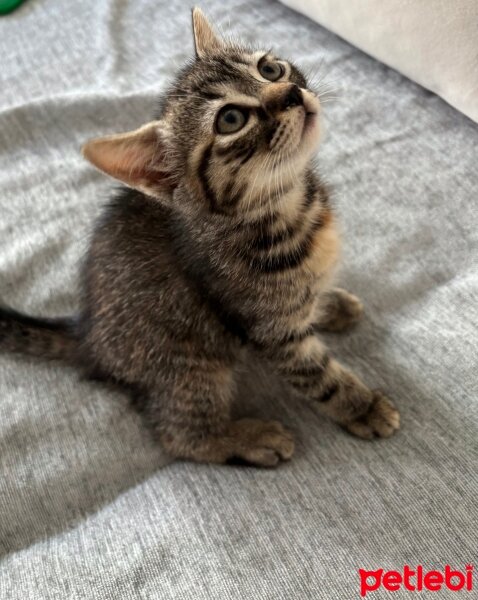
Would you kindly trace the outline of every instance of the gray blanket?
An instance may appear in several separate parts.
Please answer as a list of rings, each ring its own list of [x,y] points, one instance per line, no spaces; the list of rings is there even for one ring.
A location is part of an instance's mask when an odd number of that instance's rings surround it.
[[[278,383],[244,377],[242,395],[250,413],[277,417],[294,430],[299,441],[295,459],[273,471],[168,462],[123,395],[82,380],[65,366],[8,356],[0,356],[0,594],[2,600],[58,599],[317,598],[325,600],[359,598],[359,569],[400,569],[406,564],[441,568],[447,563],[460,569],[477,558],[477,462],[478,184],[478,127],[445,103],[303,17],[270,0],[233,0],[227,3],[211,0],[202,7],[221,27],[254,42],[260,39],[332,83],[338,98],[324,105],[326,130],[318,158],[323,172],[335,189],[335,203],[344,231],[342,283],[363,298],[367,315],[355,332],[327,338],[333,352],[374,386],[384,388],[401,408],[403,428],[392,440],[370,443],[354,439],[316,414],[311,406],[290,398]],[[89,137],[136,127],[150,118],[158,93],[192,50],[189,7],[178,0],[28,0],[18,11],[0,21],[0,297],[5,303],[37,315],[71,314],[77,307],[77,272],[91,226],[112,186],[82,160],[78,147]],[[458,594],[442,591],[439,598],[456,598]],[[392,597],[410,597],[403,590]]]

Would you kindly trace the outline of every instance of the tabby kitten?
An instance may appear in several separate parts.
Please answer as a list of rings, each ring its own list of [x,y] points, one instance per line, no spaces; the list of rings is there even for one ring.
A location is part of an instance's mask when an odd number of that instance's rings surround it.
[[[258,354],[299,393],[313,401],[320,411],[362,438],[389,437],[399,426],[399,413],[385,396],[366,387],[359,378],[331,358],[317,335],[317,328],[339,331],[359,320],[363,307],[356,297],[331,285],[339,251],[339,238],[327,193],[310,164],[319,139],[319,101],[296,66],[268,52],[258,52],[220,39],[199,9],[192,11],[196,56],[181,72],[162,100],[158,118],[133,132],[88,141],[83,150],[85,157],[101,170],[129,186],[117,194],[96,226],[84,267],[82,309],[77,319],[38,320],[4,308],[0,313],[0,348],[69,361],[82,367],[91,376],[114,381],[135,392],[162,445],[172,456],[199,461],[222,463],[238,459],[259,466],[274,466],[293,455],[293,437],[280,423],[249,419],[231,420],[230,407],[238,358],[246,351]]]

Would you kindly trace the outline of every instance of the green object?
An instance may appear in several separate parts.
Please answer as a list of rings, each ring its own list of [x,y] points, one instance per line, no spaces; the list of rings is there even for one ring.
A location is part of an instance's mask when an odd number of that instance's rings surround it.
[[[6,14],[12,11],[18,7],[18,6],[24,2],[24,0],[0,0],[0,14]]]

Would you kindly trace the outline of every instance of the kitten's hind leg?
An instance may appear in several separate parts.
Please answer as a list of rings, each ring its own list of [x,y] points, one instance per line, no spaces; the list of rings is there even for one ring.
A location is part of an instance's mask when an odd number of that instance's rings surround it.
[[[347,329],[355,325],[361,319],[363,312],[363,305],[359,298],[343,289],[339,288],[333,288],[326,296],[324,303],[321,307],[320,312],[316,326],[319,330],[334,332],[339,332]]]
[[[175,385],[171,394],[158,400],[158,409],[156,429],[162,446],[172,457],[212,463],[243,463],[265,467],[274,467],[282,460],[290,459],[294,450],[293,436],[277,421],[264,421],[246,418],[233,421],[230,417],[230,405],[233,391],[232,372],[220,372],[201,373],[201,377],[195,377],[188,383],[183,381]],[[154,403],[154,396],[148,401]]]

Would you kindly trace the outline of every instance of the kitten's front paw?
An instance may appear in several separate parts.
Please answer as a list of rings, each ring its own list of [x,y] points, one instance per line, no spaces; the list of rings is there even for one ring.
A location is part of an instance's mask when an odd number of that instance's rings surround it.
[[[273,467],[278,465],[281,460],[288,460],[292,457],[294,450],[294,443],[292,435],[278,421],[262,421],[255,419],[241,419],[230,424],[228,434],[231,439],[231,454],[228,458],[228,463],[239,461],[262,467]]]
[[[343,289],[339,288],[334,288],[330,294],[330,299],[324,316],[322,320],[318,325],[320,329],[331,332],[340,332],[352,327],[361,319],[364,310],[363,305],[358,297]]]
[[[381,437],[386,438],[391,436],[399,429],[400,423],[400,416],[398,411],[390,400],[383,394],[379,391],[374,391],[374,396],[368,412],[357,420],[350,423],[345,426],[349,432],[359,437],[366,439],[371,439],[375,437]]]

